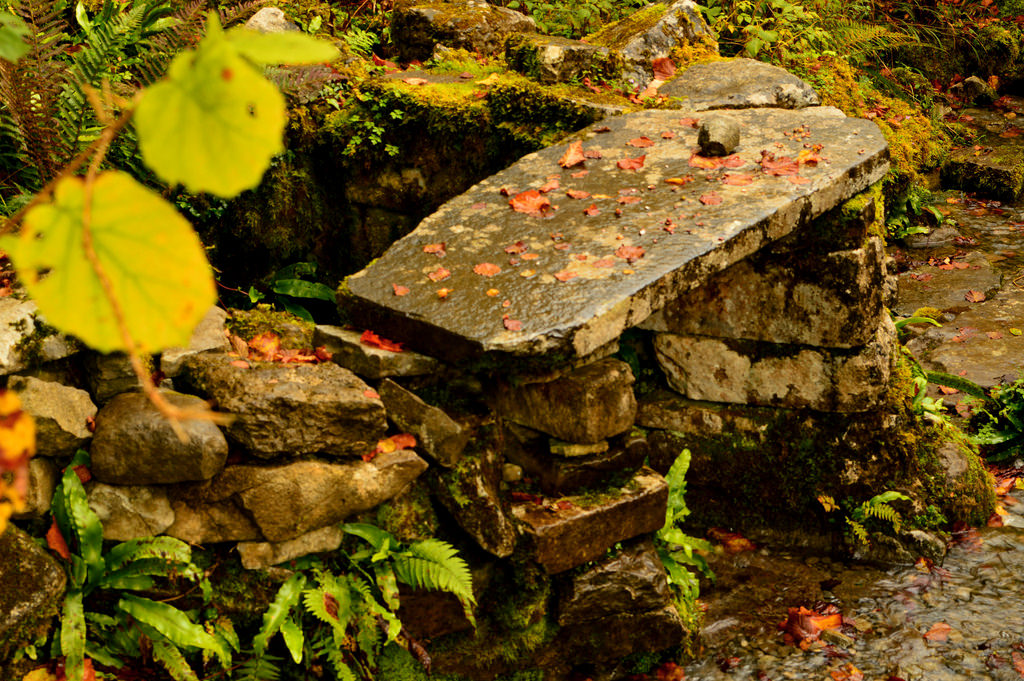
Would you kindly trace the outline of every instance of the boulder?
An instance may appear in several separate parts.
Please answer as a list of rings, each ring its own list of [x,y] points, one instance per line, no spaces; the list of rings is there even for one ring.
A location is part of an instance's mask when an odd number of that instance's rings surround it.
[[[580,79],[585,76],[602,80],[615,80],[619,71],[619,61],[608,48],[558,36],[551,36],[534,33],[523,33],[510,36],[506,42],[505,57],[510,68],[545,84],[561,83]]]
[[[495,450],[485,446],[482,450],[469,453],[461,460],[457,468],[439,472],[432,480],[435,496],[449,512],[456,523],[486,551],[500,558],[508,557],[513,553],[518,539],[518,531],[506,508],[500,490],[502,470],[501,461]]]
[[[548,645],[537,661],[542,665],[561,660],[570,659],[586,664],[618,661],[632,654],[663,650],[680,645],[688,633],[674,605],[668,605],[659,609],[642,612],[626,612],[586,621],[560,631],[559,635]]]
[[[430,357],[411,351],[394,352],[365,344],[360,342],[361,332],[328,325],[318,325],[314,332],[313,341],[314,347],[322,346],[331,353],[333,361],[344,368],[364,378],[374,380],[393,376],[402,377],[426,375],[436,372],[441,368],[441,363]]]
[[[100,483],[91,483],[87,489],[89,505],[99,518],[103,526],[103,539],[123,541],[161,534],[174,523],[175,517],[166,488],[140,485],[111,485]]]
[[[669,57],[673,49],[698,42],[703,42],[717,49],[712,32],[704,20],[697,5],[691,0],[676,0],[668,3],[655,3],[648,5],[622,20],[609,25],[586,38],[588,43],[609,48],[620,53],[626,64],[621,77],[642,90],[655,78],[652,62],[656,59]]]
[[[250,570],[263,569],[286,562],[305,555],[333,551],[339,547],[345,534],[337,525],[330,525],[282,542],[239,542],[237,548],[243,568]]]
[[[4,671],[4,678],[21,678],[22,674],[9,673],[8,664],[20,646],[32,645],[49,631],[53,619],[60,611],[66,584],[65,570],[26,533],[13,525],[8,525],[5,532],[0,533],[0,671]]]
[[[374,391],[351,372],[331,363],[315,365],[302,364],[246,363],[223,353],[204,353],[186,358],[182,378],[214,401],[218,409],[234,415],[235,419],[226,430],[228,437],[244,446],[252,454],[260,458],[293,457],[306,454],[321,453],[337,456],[359,456],[369,453],[383,436],[386,428],[384,407]]]
[[[712,61],[693,65],[659,88],[659,93],[670,97],[675,108],[698,111],[714,109],[780,108],[787,109],[798,109],[821,105],[820,97],[811,86],[796,76],[778,67],[752,59],[738,58],[728,60]]]
[[[26,376],[13,376],[8,383],[8,388],[17,392],[23,409],[32,415],[36,425],[36,453],[41,456],[56,457],[68,457],[84,446],[92,436],[87,423],[97,415],[97,408],[86,391],[63,385]]]
[[[214,350],[220,350],[227,351],[231,349],[225,325],[228,313],[222,308],[214,306],[208,312],[193,331],[189,344],[184,348],[169,348],[163,351],[160,358],[160,369],[166,377],[173,378],[180,373],[183,359],[188,356],[202,352]]]
[[[471,436],[471,432],[449,417],[444,411],[425,402],[412,392],[405,389],[390,379],[385,379],[377,388],[387,412],[388,418],[399,430],[413,434],[417,440],[417,445],[433,459],[442,465],[451,468],[457,464]]]
[[[632,426],[636,410],[636,403],[632,388],[635,379],[629,366],[620,360],[607,358],[585,366],[554,380],[519,384],[502,384],[496,392],[495,409],[506,419],[570,442],[593,443],[624,432]]]
[[[738,122],[729,116],[721,115],[705,116],[701,121],[698,133],[698,142],[703,156],[723,157],[732,153],[740,143],[740,128]]]
[[[859,412],[881,405],[890,378],[896,330],[888,319],[883,319],[871,343],[861,348],[830,349],[659,333],[654,338],[655,353],[671,387],[689,399],[788,408],[802,408],[836,412]]]
[[[560,573],[602,556],[608,548],[618,542],[658,530],[664,525],[668,488],[663,478],[651,469],[641,469],[624,487],[607,489],[604,493],[564,498],[556,503],[540,505],[532,501],[519,501],[511,506],[516,518],[525,524],[525,530],[531,541],[531,556],[550,574]]]
[[[57,333],[37,314],[38,307],[35,302],[9,296],[0,298],[0,376],[6,375],[70,356],[78,351],[79,345],[69,337]]]
[[[281,33],[291,31],[298,31],[301,29],[297,25],[287,19],[284,13],[280,8],[274,7],[264,7],[247,20],[244,26],[247,29],[263,33]]]
[[[96,429],[91,450],[91,470],[96,480],[107,483],[128,485],[161,484],[209,479],[223,469],[228,453],[227,441],[216,425],[207,420],[187,419],[178,424],[187,437],[183,442],[172,426],[142,392],[119,394],[102,408],[96,418]],[[168,402],[181,409],[202,409],[207,406],[200,398],[166,390],[163,395]]]
[[[394,5],[391,21],[391,40],[400,61],[426,61],[432,56],[435,44],[439,43],[451,48],[460,48],[486,56],[501,54],[507,37],[514,33],[535,31],[537,27],[533,19],[508,8],[492,5],[482,0],[469,0],[465,2],[447,2],[435,0],[405,0]]]
[[[86,375],[86,382],[93,399],[98,405],[102,406],[116,395],[126,392],[141,390],[141,384],[133,370],[128,356],[123,353],[116,353],[104,354],[93,351],[84,352],[85,359],[84,364]]]
[[[378,455],[371,461],[336,464],[314,460],[265,467],[241,465],[228,467],[209,482],[178,487],[172,495],[177,522],[166,532],[190,542],[267,540],[273,542],[282,542],[341,521],[353,514],[367,510],[397,495],[427,468],[427,463],[411,451],[400,450]],[[229,530],[244,536],[231,536]],[[248,526],[242,518],[250,519]]]

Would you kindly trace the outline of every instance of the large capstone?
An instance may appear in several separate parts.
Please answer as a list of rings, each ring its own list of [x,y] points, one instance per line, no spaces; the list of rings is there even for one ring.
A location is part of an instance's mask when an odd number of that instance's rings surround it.
[[[205,353],[187,358],[184,364],[184,376],[188,382],[214,401],[218,409],[234,415],[235,419],[227,429],[227,435],[260,458],[289,457],[317,453],[339,456],[359,456],[370,453],[384,434],[386,427],[383,405],[369,386],[349,371],[331,363],[317,365],[246,362],[222,353]]]
[[[811,86],[796,76],[778,67],[752,59],[739,58],[730,60],[714,61],[693,65],[661,87],[658,93],[669,96],[678,108],[697,111],[713,109],[741,109],[763,107],[798,109],[820,105],[820,96]]]

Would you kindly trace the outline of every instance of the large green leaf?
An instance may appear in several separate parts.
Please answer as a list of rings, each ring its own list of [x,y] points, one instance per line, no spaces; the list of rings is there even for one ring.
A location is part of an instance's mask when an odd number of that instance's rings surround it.
[[[133,339],[148,353],[187,344],[194,327],[215,301],[212,273],[201,244],[186,220],[168,203],[123,172],[101,173],[93,187],[90,229],[96,256],[124,313],[126,325]],[[83,249],[84,180],[67,177],[56,186],[53,202],[35,207],[26,215],[20,235],[0,238],[0,248],[8,252],[24,284],[49,323],[103,353],[127,349],[117,326],[114,311]]]
[[[219,655],[230,656],[230,652],[224,648],[224,644],[207,632],[199,625],[191,621],[185,613],[168,604],[127,594],[123,594],[117,606],[139,622],[153,628],[176,646],[193,647],[211,651]]]
[[[76,589],[68,592],[65,598],[61,620],[60,641],[61,651],[65,657],[65,671],[68,681],[82,681],[84,673],[84,663],[86,628],[83,604],[83,593]]]
[[[166,79],[145,90],[133,116],[143,159],[161,179],[172,185],[181,183],[194,192],[208,192],[227,199],[258,185],[273,156],[283,151],[283,133],[287,118],[284,97],[225,37],[215,16],[211,12],[206,36],[196,49],[179,54],[172,62]]]
[[[302,628],[291,619],[288,619],[281,624],[280,630],[286,645],[293,659],[296,664],[301,664],[303,655],[303,648],[305,639]]]
[[[316,299],[332,302],[335,300],[335,291],[322,283],[305,281],[300,279],[278,279],[273,283],[272,290],[276,293],[287,295],[294,297]]]
[[[273,601],[264,615],[262,625],[260,630],[253,640],[253,648],[257,655],[261,655],[266,649],[268,642],[288,619],[293,607],[298,603],[306,582],[305,575],[297,572],[290,577],[280,588]]]
[[[63,474],[53,499],[62,499],[64,526],[58,525],[65,539],[72,541],[72,548],[80,559],[79,565],[84,569],[73,570],[73,583],[87,593],[100,582],[105,568],[105,563],[102,557],[102,526],[98,517],[88,504],[86,492],[73,466],[69,465]]]
[[[256,62],[264,64],[308,64],[332,61],[340,56],[339,50],[329,43],[297,31],[291,31],[279,33],[263,33],[238,27],[227,32],[227,38],[233,47],[246,57]]]
[[[12,62],[16,61],[27,53],[29,49],[28,44],[24,41],[24,37],[29,34],[29,30],[23,21],[18,17],[8,12],[0,12],[0,58]]]

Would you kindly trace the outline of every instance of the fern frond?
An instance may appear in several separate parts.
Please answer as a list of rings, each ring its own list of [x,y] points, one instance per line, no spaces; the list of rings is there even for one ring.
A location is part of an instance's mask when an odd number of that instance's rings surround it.
[[[282,659],[268,654],[263,654],[251,658],[243,663],[235,670],[233,678],[237,681],[278,681],[280,674],[280,669],[279,664]]]
[[[352,599],[349,585],[359,580],[350,580],[344,576],[338,577],[329,572],[317,572],[318,585],[314,588],[306,589],[301,596],[307,611],[320,621],[331,626],[333,630],[343,634],[352,615]]]
[[[886,26],[870,24],[849,19],[842,18],[827,22],[826,28],[831,38],[835,49],[851,55],[858,55],[903,46],[918,45],[919,41],[916,36]]]
[[[280,587],[273,601],[264,615],[262,625],[260,630],[253,640],[253,646],[257,655],[263,654],[269,641],[288,618],[292,609],[299,601],[306,579],[304,575],[298,572],[293,575]]]
[[[159,663],[170,675],[176,681],[198,681],[198,677],[189,665],[179,648],[168,640],[160,636],[155,636],[152,640],[152,651],[153,659]]]
[[[444,591],[454,594],[463,606],[465,615],[469,621],[475,625],[473,606],[476,602],[473,592],[472,578],[468,565],[458,554],[454,547],[440,539],[427,539],[410,545],[408,554],[396,557],[394,567],[395,574],[398,580],[415,588]]]
[[[866,528],[858,522],[850,518],[847,518],[847,524],[849,525],[850,529],[854,536],[861,544],[866,546],[870,544],[868,534]]]
[[[268,4],[271,0],[248,0],[229,7],[221,7],[219,10],[219,16],[222,26],[226,27],[238,21],[249,18],[253,14],[259,9]]]
[[[872,517],[889,522],[895,531],[899,531],[902,519],[898,511],[892,507],[886,504],[879,504],[877,505],[870,505],[863,507],[863,515],[865,519]]]

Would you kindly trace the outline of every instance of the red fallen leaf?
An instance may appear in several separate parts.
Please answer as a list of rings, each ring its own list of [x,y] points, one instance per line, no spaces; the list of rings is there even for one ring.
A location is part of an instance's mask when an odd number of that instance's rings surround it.
[[[427,79],[415,77],[403,78],[403,82],[410,85],[419,86],[427,84],[429,82]]]
[[[250,355],[256,355],[255,359],[262,359],[271,360],[279,353],[281,339],[277,334],[270,332],[266,332],[250,340],[248,344],[252,351]]]
[[[563,271],[555,272],[553,276],[558,280],[562,282],[568,281],[578,276],[578,273],[573,271],[567,270],[561,270]]]
[[[607,133],[611,131],[611,128],[608,126],[602,126],[601,127],[594,129],[594,131],[592,132],[599,133]]]
[[[1004,527],[1004,521],[1002,517],[999,513],[993,513],[988,519],[986,523],[987,527]]]
[[[938,642],[944,642],[948,640],[949,633],[953,629],[950,625],[944,622],[937,622],[922,636],[927,640]]]
[[[801,185],[806,184],[811,182],[811,179],[798,175],[792,175],[787,177],[788,181],[794,184]]]
[[[92,480],[92,476],[91,472],[89,468],[83,465],[79,465],[72,468],[72,470],[76,475],[79,478],[80,482],[84,484]]]
[[[573,173],[569,176],[575,179],[579,179],[587,176],[590,171],[585,169]]]
[[[597,150],[584,150],[583,154],[586,159],[602,159],[602,153]]]
[[[525,213],[532,216],[541,217],[551,208],[551,202],[537,190],[528,190],[518,194],[508,201],[514,211]]]
[[[717,659],[716,661],[720,670],[724,672],[729,672],[738,667],[742,660],[737,656],[732,656],[730,657],[722,657]]]
[[[653,75],[655,79],[663,81],[667,80],[675,74],[676,66],[670,58],[666,57],[662,57],[652,60]]]
[[[481,276],[488,277],[494,276],[501,272],[501,268],[495,264],[484,262],[485,263],[480,263],[473,267],[473,272]]]
[[[636,196],[622,196],[617,199],[617,203],[625,205],[626,204],[633,204],[641,202],[641,198]]]
[[[630,264],[644,256],[645,251],[642,246],[628,246],[623,244],[615,251],[615,255],[620,258],[625,259]]]
[[[521,240],[503,248],[504,252],[510,254],[520,254],[526,251],[529,247]]]
[[[958,393],[960,391],[957,389],[946,386],[939,385],[939,391],[944,394],[949,395]]]
[[[1011,657],[1014,668],[1018,673],[1022,677],[1024,677],[1024,655],[1017,651],[1011,651]]]
[[[786,157],[775,158],[773,154],[766,152],[762,152],[762,157],[759,163],[763,171],[767,174],[777,176],[796,175],[799,170],[799,163],[794,159]]]
[[[831,604],[825,604],[815,610],[810,610],[802,606],[788,608],[788,617],[786,621],[777,625],[791,637],[795,643],[810,642],[818,639],[822,630],[839,628],[842,623],[842,615],[838,608]]]
[[[402,296],[407,295],[411,290],[407,287],[392,283],[394,296]]]
[[[510,500],[514,502],[531,502],[537,504],[543,504],[543,498],[534,494],[524,492],[512,491],[509,495]]]
[[[716,169],[721,167],[721,159],[717,158],[701,156],[699,153],[693,153],[689,160],[689,166],[704,169]]]
[[[753,175],[742,173],[728,173],[724,175],[723,180],[722,179],[723,184],[738,186],[744,186],[752,184],[754,180]]]
[[[730,554],[756,550],[756,546],[741,534],[737,532],[731,532],[719,527],[713,527],[708,530],[708,536],[714,541],[722,545],[726,552]]]
[[[423,247],[423,252],[436,255],[440,257],[446,256],[446,245],[445,241],[440,243],[428,244]]]
[[[229,365],[237,368],[241,368],[245,369],[252,368],[248,361],[242,360],[234,360],[229,363]]]
[[[965,295],[965,300],[968,302],[982,302],[986,300],[986,296],[983,292],[975,290],[969,290]]]
[[[722,197],[715,192],[710,192],[705,194],[701,195],[699,199],[702,204],[707,205],[718,205],[722,203]]]
[[[522,328],[522,324],[520,320],[511,319],[509,315],[505,314],[502,319],[504,328],[511,331],[520,331]]]
[[[830,675],[833,681],[863,681],[864,677],[862,672],[851,663],[848,663],[837,669],[830,671]]]
[[[428,278],[432,281],[437,282],[443,281],[451,276],[451,272],[447,269],[443,267],[438,267],[437,269],[427,274]]]
[[[372,56],[373,65],[378,66],[384,66],[384,67],[397,69],[397,65],[393,62],[381,58],[374,54]]]
[[[591,204],[588,208],[584,209],[583,214],[590,216],[594,216],[599,215],[601,211],[596,206],[596,204]]]
[[[688,175],[683,177],[678,177],[668,178],[664,181],[668,184],[679,186],[683,186],[689,183],[694,181],[695,178],[691,175]]]
[[[653,146],[654,144],[653,140],[645,136],[641,136],[630,140],[626,143],[628,146],[632,146],[638,148],[645,148]]]
[[[636,158],[626,158],[620,159],[617,163],[618,168],[625,170],[640,170],[644,165],[646,155],[642,155]]]
[[[673,139],[676,137],[676,133],[672,131],[665,131],[661,133],[661,138],[666,139]]]
[[[556,508],[560,510],[567,510],[573,508],[574,506],[572,502],[568,500],[563,499],[555,503]]]
[[[364,397],[371,399],[380,399],[380,395],[376,391],[371,389],[367,389],[362,393]]]
[[[573,199],[584,199],[590,197],[590,192],[582,190],[577,190],[571,189],[566,191],[566,195]]]
[[[743,166],[746,162],[742,158],[735,154],[734,154],[721,158],[721,166],[724,168],[735,169]]]
[[[656,676],[656,681],[685,681],[685,674],[684,669],[674,662],[666,662],[657,669]]]
[[[679,124],[685,126],[690,127],[695,129],[699,127],[699,120],[695,118],[690,117],[686,117],[679,120]]]
[[[593,267],[600,268],[610,268],[615,266],[615,260],[611,258],[605,258],[594,261],[592,264]]]
[[[57,524],[55,518],[46,534],[46,539],[48,547],[66,560],[70,560],[70,552],[66,542]]]
[[[360,337],[360,343],[392,352],[403,352],[402,344],[385,339],[380,337],[372,331],[367,328]]]
[[[537,190],[541,193],[545,193],[559,188],[560,184],[559,179],[552,179],[547,182]]]

